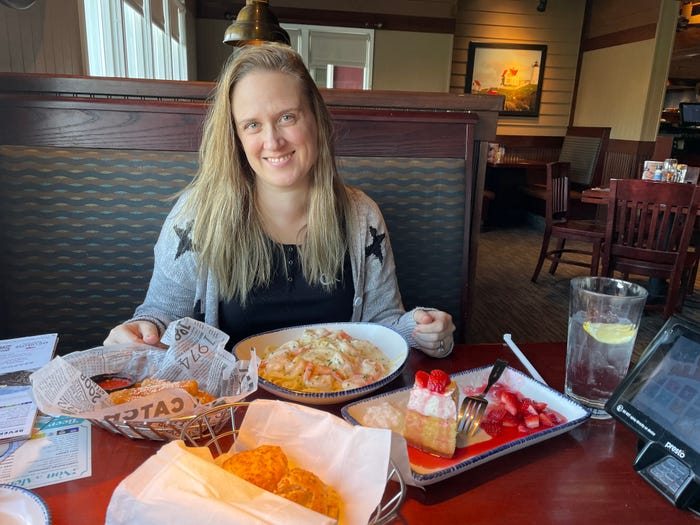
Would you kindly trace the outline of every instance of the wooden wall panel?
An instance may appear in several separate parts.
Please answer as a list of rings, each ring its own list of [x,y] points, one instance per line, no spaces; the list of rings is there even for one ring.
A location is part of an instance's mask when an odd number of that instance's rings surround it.
[[[631,2],[627,0],[589,0],[589,15],[584,28],[583,35],[585,39],[595,38],[627,30],[634,29],[651,24],[656,25],[659,17],[660,0],[635,0]]]
[[[283,15],[294,10],[321,11],[333,11],[357,13],[379,13],[410,17],[453,18],[455,0],[384,0],[380,1],[372,0],[354,0],[350,2],[343,0],[273,0],[270,5],[271,9],[282,22]],[[235,15],[245,4],[245,0],[197,0],[197,18],[221,19],[231,15]]]
[[[456,93],[464,93],[467,54],[470,41],[499,43],[544,44],[548,46],[544,74],[543,91],[539,117],[500,117],[498,131],[499,135],[564,135],[570,120],[571,106],[576,79],[580,40],[583,25],[586,0],[550,1],[544,13],[536,11],[537,2],[525,2],[518,0],[460,0],[457,4],[456,22],[450,91]]]
[[[78,5],[77,0],[39,0],[31,8],[24,10],[16,10],[4,7],[0,7],[0,71],[24,73],[50,73],[72,75],[84,75],[80,35]]]

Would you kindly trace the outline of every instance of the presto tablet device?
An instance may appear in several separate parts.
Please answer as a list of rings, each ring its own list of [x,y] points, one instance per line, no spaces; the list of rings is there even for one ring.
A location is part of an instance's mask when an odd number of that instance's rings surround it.
[[[700,325],[679,317],[671,317],[651,342],[638,362],[615,391],[607,403],[605,408],[608,413],[634,431],[640,437],[640,449],[634,463],[635,470],[647,481],[677,507],[693,509],[696,513],[700,507]]]

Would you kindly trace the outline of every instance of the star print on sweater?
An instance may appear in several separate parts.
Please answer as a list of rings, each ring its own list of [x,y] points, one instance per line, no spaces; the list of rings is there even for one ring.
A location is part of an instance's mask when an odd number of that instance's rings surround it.
[[[371,226],[369,228],[372,239],[372,244],[365,247],[365,253],[366,257],[370,257],[371,255],[375,255],[379,260],[380,264],[383,263],[382,243],[385,238],[385,234],[377,234],[377,229]]]
[[[175,260],[188,251],[192,251],[193,250],[191,234],[192,227],[192,223],[190,223],[185,226],[185,228],[181,228],[176,225],[174,226],[174,230],[177,235],[179,239],[179,243],[177,249]]]

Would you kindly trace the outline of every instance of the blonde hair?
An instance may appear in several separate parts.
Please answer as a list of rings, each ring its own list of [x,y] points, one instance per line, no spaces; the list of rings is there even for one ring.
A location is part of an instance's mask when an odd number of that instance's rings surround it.
[[[273,253],[282,246],[271,242],[263,227],[255,196],[255,175],[248,162],[236,132],[232,112],[232,94],[237,83],[250,72],[261,71],[283,72],[297,79],[316,122],[318,158],[311,170],[311,181],[308,211],[308,220],[299,254],[304,277],[312,285],[322,284],[327,291],[336,287],[336,276],[342,273],[344,257],[348,247],[346,233],[349,229],[349,199],[346,188],[338,174],[334,156],[332,119],[319,91],[299,55],[289,47],[273,44],[243,47],[228,60],[219,77],[204,124],[203,136],[199,154],[199,170],[184,192],[189,193],[182,211],[184,217],[193,220],[192,233],[193,246],[201,265],[205,265],[220,283],[221,297],[226,300],[236,299],[244,305],[252,288],[269,284],[273,270]]]

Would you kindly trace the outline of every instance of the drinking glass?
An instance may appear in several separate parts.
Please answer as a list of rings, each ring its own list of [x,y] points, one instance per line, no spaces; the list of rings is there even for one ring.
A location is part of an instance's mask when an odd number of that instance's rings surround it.
[[[668,182],[675,182],[678,162],[677,159],[670,158],[664,160],[663,169],[664,178]]]
[[[571,280],[566,367],[565,394],[590,409],[593,418],[604,419],[611,417],[604,409],[604,405],[626,374],[628,369],[643,310],[648,294],[647,290],[640,285],[617,279],[602,277],[579,277]]]

